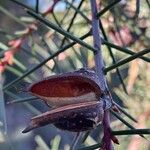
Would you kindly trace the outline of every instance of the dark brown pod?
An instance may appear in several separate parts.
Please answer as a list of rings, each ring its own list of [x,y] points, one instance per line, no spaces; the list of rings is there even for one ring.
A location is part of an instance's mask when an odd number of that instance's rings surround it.
[[[99,86],[99,81],[97,75],[92,71],[91,71],[84,69],[80,69],[80,70],[63,74],[51,76],[45,79],[33,84],[29,87],[29,92],[34,95],[46,101],[50,106],[55,107],[65,106],[65,105],[78,103],[83,102],[94,101],[98,101],[101,95],[101,90]]]
[[[97,76],[94,71],[86,70],[85,68],[72,72],[64,73],[66,74],[55,75],[33,84],[29,88],[29,92],[47,102],[53,109],[47,112],[35,117],[31,119],[31,124],[22,132],[24,133],[29,131],[35,128],[43,126],[52,123],[57,127],[64,130],[67,130],[76,132],[88,130],[93,128],[100,124],[103,118],[103,113],[105,109],[110,107],[110,101],[106,102],[102,97],[102,92],[99,85],[100,85],[99,80]],[[107,98],[107,96],[104,97]]]
[[[24,133],[28,132],[33,129],[36,128],[49,124],[53,123],[55,126],[61,129],[76,132],[83,131],[92,129],[101,123],[101,122],[103,118],[103,104],[102,100],[101,102],[92,101],[92,102],[81,103],[72,105],[69,105],[61,107],[55,109],[42,114],[31,119],[31,123],[30,124],[23,132]]]

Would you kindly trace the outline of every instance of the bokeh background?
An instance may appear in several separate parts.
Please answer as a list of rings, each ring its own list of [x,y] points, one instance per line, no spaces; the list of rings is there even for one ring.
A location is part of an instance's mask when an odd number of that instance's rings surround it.
[[[23,7],[18,5],[10,0],[0,0],[0,57],[2,62],[5,57],[5,52],[13,47],[9,42],[15,39],[20,39],[25,36],[23,40],[19,44],[16,51],[13,56],[8,58],[9,62],[5,65],[0,64],[1,76],[0,88],[1,92],[0,104],[0,149],[3,150],[57,150],[69,149],[76,134],[56,129],[52,124],[32,131],[27,134],[21,134],[22,131],[28,123],[30,118],[50,109],[47,105],[25,91],[29,84],[51,75],[75,70],[79,68],[86,67],[94,70],[94,65],[93,53],[86,48],[78,44],[75,45],[51,59],[32,72],[32,74],[28,74],[16,84],[12,84],[5,90],[5,86],[11,83],[39,64],[40,64],[50,56],[72,41],[38,21],[38,23],[34,25],[35,20],[29,15]],[[136,0],[123,0],[100,17],[104,29],[109,42],[120,48],[111,48],[113,54],[116,62],[131,55],[125,51],[130,50],[134,52],[138,52],[144,49],[150,49],[150,2],[146,0],[141,1],[140,5],[136,5]],[[135,128],[150,128],[150,122],[150,63],[141,59],[137,59],[118,68],[125,85],[123,87],[115,69],[108,72],[106,76],[114,100],[138,121],[137,123],[133,122],[124,114],[119,115]],[[48,12],[45,16],[49,21],[66,30],[78,37],[88,33],[91,27],[88,20],[91,19],[91,13],[90,2],[86,0],[82,2],[79,0],[61,0],[56,3],[53,9]],[[115,150],[150,150],[150,143],[145,139],[137,135],[118,136],[121,145],[115,145]],[[100,142],[102,137],[102,127],[100,126],[92,131],[84,143],[80,141],[75,148],[92,145]],[[112,65],[113,63],[107,43],[102,45],[102,51],[106,67]],[[44,14],[47,10],[53,6],[53,0],[39,0],[39,12]],[[113,130],[129,129],[111,114],[111,126]],[[36,5],[36,0],[17,0],[35,11]],[[101,1],[97,0],[98,5],[101,10],[113,1],[110,0]],[[92,45],[92,37],[90,36],[83,41]],[[31,33],[27,30],[32,24]],[[145,57],[150,58],[148,53]],[[84,132],[80,137],[84,136]],[[149,136],[145,136],[149,139]]]

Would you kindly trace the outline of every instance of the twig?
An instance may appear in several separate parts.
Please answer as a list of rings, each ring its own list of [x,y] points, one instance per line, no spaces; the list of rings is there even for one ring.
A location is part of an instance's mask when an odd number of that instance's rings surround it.
[[[68,27],[66,31],[69,32],[73,24],[76,17],[78,13],[76,10],[75,12]],[[82,7],[83,2],[82,0],[79,4],[78,8],[76,9],[80,10],[81,5]],[[65,36],[60,45],[62,45],[60,46],[64,45],[66,38]],[[69,5],[72,6],[72,4]]]
[[[81,134],[79,131],[76,135],[70,148],[70,150],[75,150],[75,148],[80,138]]]
[[[137,19],[139,15],[140,11],[140,0],[136,0],[136,7],[135,18]]]
[[[103,70],[106,72],[107,74],[107,72],[116,68],[123,65],[124,64],[128,63],[133,60],[145,54],[150,53],[150,49],[147,49],[143,50],[131,56],[119,61],[115,64],[108,67]]]
[[[32,73],[36,70],[40,68],[42,66],[48,61],[59,55],[59,54],[63,52],[71,47],[77,43],[74,41],[58,50],[57,52],[51,55],[46,59],[39,64],[34,67],[33,68],[29,70],[20,77],[19,77],[6,85],[3,87],[3,90],[5,90],[9,88],[14,84],[18,83],[20,81],[28,75]],[[86,33],[88,34],[83,35],[80,39],[82,39],[82,40],[86,38],[90,35],[90,32]]]
[[[97,17],[103,16],[102,15],[113,7],[122,0],[117,0],[111,3],[98,13],[97,12]]]
[[[36,5],[35,9],[36,13],[39,13],[39,0],[36,0]]]
[[[28,10],[27,9],[27,13],[31,15],[33,17],[37,19],[49,27],[55,30],[61,34],[65,36],[74,41],[75,41],[85,47],[90,50],[95,51],[95,49],[91,46],[85,42],[81,40],[75,36],[71,34],[71,33],[66,31],[59,27],[54,24],[46,19],[45,19],[41,16],[32,11]]]
[[[129,130],[124,130],[116,131],[112,131],[112,134],[115,135],[129,135],[142,134],[150,134],[150,129],[133,129]]]
[[[129,49],[121,47],[107,41],[103,40],[102,43],[103,44],[104,44],[113,48],[115,49],[113,50],[118,50],[124,53],[132,55],[136,54],[136,53]],[[139,58],[147,62],[150,62],[150,58],[143,56],[139,56]]]
[[[125,93],[128,94],[127,90],[122,77],[121,74],[120,70],[117,68],[116,69],[116,70],[118,77],[119,78],[122,85],[122,87]],[[108,44],[107,47],[109,51],[109,53],[112,59],[114,65],[116,62],[116,61],[111,48]],[[99,21],[100,25],[100,27],[105,40],[106,41],[108,41],[108,39],[102,24],[100,19],[100,23]]]

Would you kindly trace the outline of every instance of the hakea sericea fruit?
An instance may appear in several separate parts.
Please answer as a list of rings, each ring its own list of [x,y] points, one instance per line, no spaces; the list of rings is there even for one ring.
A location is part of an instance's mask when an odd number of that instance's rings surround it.
[[[35,117],[31,118],[31,121],[29,125],[23,132],[24,133],[28,132],[33,129],[49,124],[54,124],[58,128],[69,131],[78,132],[93,129],[101,123],[103,119],[104,110],[109,109],[112,105],[109,95],[105,94],[101,91],[100,84],[98,77],[95,72],[82,68],[82,69],[75,71],[57,75],[54,75],[40,81],[31,85],[28,89],[29,92],[34,95],[45,101],[49,105],[53,108],[49,111]]]

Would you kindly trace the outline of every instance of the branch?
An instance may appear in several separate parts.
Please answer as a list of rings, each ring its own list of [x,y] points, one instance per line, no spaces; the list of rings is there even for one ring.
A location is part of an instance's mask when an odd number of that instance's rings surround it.
[[[92,17],[92,30],[93,34],[94,48],[96,49],[96,53],[95,51],[94,56],[95,62],[97,74],[99,78],[101,85],[100,84],[101,89],[103,92],[108,90],[108,89],[105,76],[103,70],[104,66],[102,54],[101,49],[101,39],[99,31],[99,21],[97,17],[96,18],[97,12],[96,0],[91,0]],[[103,148],[106,150],[112,150],[111,136],[110,127],[109,111],[107,110],[105,110],[104,113],[103,125],[104,131],[103,143],[104,142]]]

